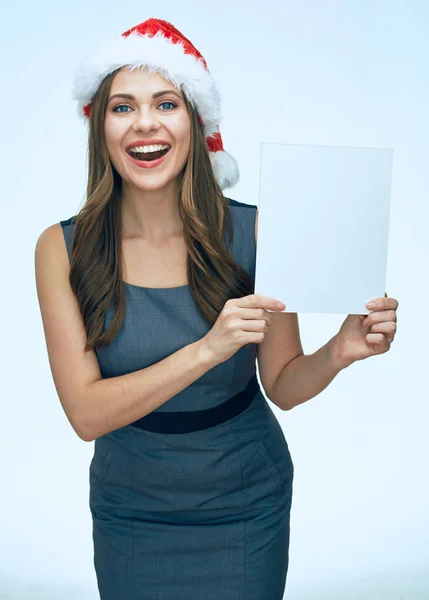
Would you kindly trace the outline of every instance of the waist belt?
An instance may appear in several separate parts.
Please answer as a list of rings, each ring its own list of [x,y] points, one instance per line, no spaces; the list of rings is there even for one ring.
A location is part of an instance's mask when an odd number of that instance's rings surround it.
[[[260,389],[256,374],[256,371],[244,389],[240,392],[219,405],[208,409],[194,411],[158,412],[154,411],[129,425],[152,432],[177,434],[201,430],[209,428],[225,422],[238,415],[250,406],[252,401]]]

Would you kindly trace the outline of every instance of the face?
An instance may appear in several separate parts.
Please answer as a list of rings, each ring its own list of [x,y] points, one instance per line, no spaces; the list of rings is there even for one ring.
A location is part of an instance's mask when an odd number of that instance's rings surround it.
[[[159,190],[173,184],[185,166],[189,152],[191,129],[190,117],[181,91],[177,90],[174,85],[159,74],[151,74],[146,70],[138,69],[131,71],[125,68],[117,72],[112,83],[105,118],[105,133],[108,150],[113,164],[121,177],[123,185],[146,191]],[[145,151],[156,150],[142,146],[158,145],[169,146],[168,152],[158,160],[147,160],[160,155],[161,150],[150,154]],[[129,153],[130,146],[145,152],[144,154]]]

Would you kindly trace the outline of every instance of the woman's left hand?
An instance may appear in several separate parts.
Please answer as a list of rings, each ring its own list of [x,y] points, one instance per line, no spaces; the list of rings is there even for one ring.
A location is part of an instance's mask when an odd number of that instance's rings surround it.
[[[357,361],[376,355],[385,353],[389,350],[395,336],[397,327],[397,318],[396,311],[398,307],[398,300],[390,298],[385,293],[385,298],[379,298],[373,301],[375,305],[369,315],[358,315],[352,314],[348,315],[334,339],[334,347],[335,357],[342,366],[346,367]]]

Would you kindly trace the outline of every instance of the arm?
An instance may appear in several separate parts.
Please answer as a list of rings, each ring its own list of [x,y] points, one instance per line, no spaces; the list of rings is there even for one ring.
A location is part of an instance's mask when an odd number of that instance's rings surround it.
[[[349,366],[342,363],[337,355],[335,346],[336,335],[331,340],[312,355],[299,355],[292,360],[284,367],[275,381],[270,398],[283,410],[289,410],[303,403],[316,396],[326,388],[340,371]]]
[[[110,431],[117,429],[143,417],[170,399],[215,366],[202,348],[199,340],[188,345],[155,364],[143,369],[115,377],[103,379],[95,351],[91,350],[84,352],[87,337],[79,306],[69,282],[69,261],[60,223],[47,228],[38,239],[35,252],[36,285],[47,346],[49,361],[57,393],[68,420],[79,437],[85,441],[90,441]]]
[[[87,384],[80,401],[80,425],[81,437],[86,441],[90,441],[110,431],[120,428],[137,420],[156,409],[203,375],[214,366],[201,348],[200,340],[184,347],[155,364],[140,370],[120,376],[95,381]]]

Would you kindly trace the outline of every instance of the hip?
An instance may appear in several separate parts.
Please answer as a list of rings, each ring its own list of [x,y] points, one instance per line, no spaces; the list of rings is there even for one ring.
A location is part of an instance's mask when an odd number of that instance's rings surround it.
[[[90,497],[92,506],[102,506],[109,502],[134,510],[162,512],[206,510],[222,516],[279,504],[290,505],[294,467],[287,443],[281,426],[260,390],[245,410],[227,421],[205,429],[178,434],[158,433],[137,428],[130,425],[109,433],[95,440],[94,454],[90,467]]]

